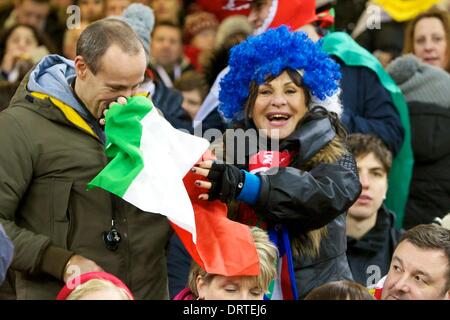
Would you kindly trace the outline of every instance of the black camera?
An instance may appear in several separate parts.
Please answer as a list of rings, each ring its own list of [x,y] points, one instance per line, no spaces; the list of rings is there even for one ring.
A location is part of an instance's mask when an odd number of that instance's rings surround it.
[[[107,249],[111,251],[116,251],[118,248],[121,241],[121,237],[120,233],[113,226],[110,231],[107,231],[103,232],[103,239]]]

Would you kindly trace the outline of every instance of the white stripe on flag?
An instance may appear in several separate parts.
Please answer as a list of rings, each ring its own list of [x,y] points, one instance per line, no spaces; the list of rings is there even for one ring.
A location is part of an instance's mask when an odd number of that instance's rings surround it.
[[[194,213],[192,205],[182,180],[191,167],[199,160],[210,144],[207,140],[182,132],[174,128],[153,108],[141,121],[143,127],[140,148],[143,154],[144,167],[128,188],[123,198],[143,210],[167,216],[171,221],[192,234],[194,243],[196,243],[196,231]]]

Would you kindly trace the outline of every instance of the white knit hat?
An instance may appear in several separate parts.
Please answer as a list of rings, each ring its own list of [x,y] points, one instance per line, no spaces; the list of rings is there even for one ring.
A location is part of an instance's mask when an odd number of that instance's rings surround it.
[[[417,57],[412,54],[408,54],[398,58],[393,61],[388,65],[387,70],[390,75],[400,88],[407,102],[420,102],[431,103],[440,106],[450,108],[450,75],[445,71],[437,67],[421,62]]]

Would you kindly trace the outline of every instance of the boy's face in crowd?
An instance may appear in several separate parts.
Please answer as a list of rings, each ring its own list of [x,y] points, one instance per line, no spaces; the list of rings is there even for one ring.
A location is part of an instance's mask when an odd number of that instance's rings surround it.
[[[201,105],[202,101],[202,99],[200,91],[196,89],[189,91],[181,91],[181,92],[183,96],[182,108],[188,113],[192,120],[193,119],[194,119]]]
[[[448,47],[446,34],[442,23],[438,18],[432,17],[424,18],[418,21],[414,30],[414,37],[413,41],[414,45],[414,54],[424,62],[435,66],[444,69],[447,67],[449,57],[448,56]]]
[[[151,51],[156,63],[161,65],[164,67],[172,67],[181,57],[182,52],[182,48],[181,31],[177,28],[172,27],[168,26],[159,26],[154,30],[153,37],[151,43]]]
[[[443,250],[427,249],[418,248],[406,239],[399,244],[394,253],[389,271],[383,288],[382,295],[383,300],[450,300],[450,291],[445,291],[448,278],[448,263],[447,258]]]
[[[387,192],[388,184],[387,174],[381,162],[375,156],[373,151],[365,156],[356,158],[356,160],[360,181],[362,188],[362,192],[357,200],[348,211],[348,215],[357,220],[364,220],[370,218],[372,215],[377,213],[382,204]]]
[[[109,103],[116,101],[118,97],[123,97],[127,98],[137,93],[139,86],[144,81],[144,74],[146,67],[146,58],[143,48],[138,55],[130,55],[122,51],[122,49],[116,45],[111,45],[101,58],[99,69],[95,75],[84,62],[83,58],[78,56],[75,61],[77,72],[77,82],[81,80],[80,89],[77,93],[95,118],[100,119],[104,111],[109,105]]]
[[[255,30],[256,29],[262,26],[267,17],[268,17],[271,5],[273,0],[267,0],[265,1],[261,1],[261,3],[259,4],[253,5],[250,13],[248,17],[248,20]]]
[[[49,3],[39,3],[32,0],[23,0],[18,2],[18,5],[16,5],[16,18],[18,23],[30,25],[40,30],[43,28],[50,9]]]

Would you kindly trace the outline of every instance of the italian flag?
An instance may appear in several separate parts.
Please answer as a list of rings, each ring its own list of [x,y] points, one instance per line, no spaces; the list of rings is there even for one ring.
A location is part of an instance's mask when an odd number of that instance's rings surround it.
[[[225,275],[257,275],[259,271],[259,259],[248,227],[227,219],[227,206],[219,201],[206,201],[198,200],[198,195],[206,191],[194,185],[195,180],[204,178],[189,171],[200,159],[213,159],[212,155],[206,152],[209,146],[208,141],[173,128],[159,113],[148,98],[141,96],[136,96],[128,99],[126,105],[114,104],[106,115],[105,133],[107,138],[106,153],[111,162],[88,184],[88,188],[100,187],[120,197],[144,211],[165,215],[195,261],[209,273]]]
[[[175,129],[161,116],[148,98],[141,96],[137,96],[128,100],[127,104],[123,105],[117,104],[111,107],[107,114],[106,119],[105,133],[107,137],[106,154],[111,160],[105,169],[89,183],[88,188],[95,186],[100,187],[120,197],[144,211],[164,214],[174,223],[191,233],[195,243],[196,237],[196,231],[193,208],[182,180],[185,175],[201,157],[210,144],[207,140],[187,134]]]

